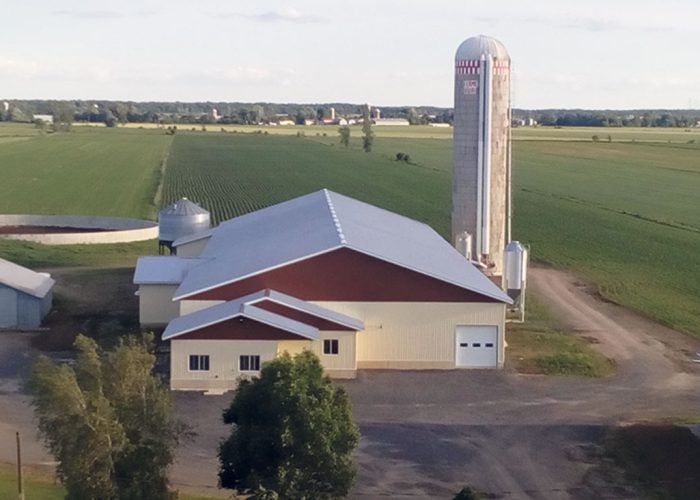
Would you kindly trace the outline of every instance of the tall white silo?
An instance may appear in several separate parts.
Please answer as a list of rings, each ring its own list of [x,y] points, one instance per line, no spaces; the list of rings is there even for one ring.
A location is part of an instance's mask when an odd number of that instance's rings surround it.
[[[510,57],[502,43],[490,37],[480,35],[466,40],[459,46],[455,58],[454,134],[452,180],[452,233],[453,243],[460,252],[481,264],[490,275],[501,276],[503,272],[503,250],[509,238],[510,205]]]

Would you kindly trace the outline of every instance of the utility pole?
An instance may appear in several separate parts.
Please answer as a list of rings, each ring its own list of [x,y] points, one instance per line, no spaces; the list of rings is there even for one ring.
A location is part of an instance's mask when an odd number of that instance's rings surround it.
[[[16,432],[17,461],[17,469],[18,491],[18,496],[19,500],[25,500],[23,484],[22,468],[21,457],[21,445],[20,436],[19,432]]]

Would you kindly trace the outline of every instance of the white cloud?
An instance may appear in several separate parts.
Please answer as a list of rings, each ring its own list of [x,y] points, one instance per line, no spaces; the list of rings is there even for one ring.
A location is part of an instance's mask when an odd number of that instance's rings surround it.
[[[11,78],[32,78],[38,73],[38,64],[33,61],[20,61],[0,56],[0,75]]]
[[[223,12],[217,12],[207,13],[212,17],[221,18],[225,19],[235,17],[240,17],[259,22],[273,23],[276,22],[287,22],[300,24],[319,23],[328,20],[320,16],[309,14],[305,14],[292,7],[287,7],[282,9],[269,11],[257,14],[250,14]]]
[[[86,19],[90,20],[103,19],[120,19],[130,17],[149,16],[155,14],[155,12],[149,11],[125,12],[121,12],[110,10],[56,10],[51,13],[57,16],[69,17],[77,19]]]

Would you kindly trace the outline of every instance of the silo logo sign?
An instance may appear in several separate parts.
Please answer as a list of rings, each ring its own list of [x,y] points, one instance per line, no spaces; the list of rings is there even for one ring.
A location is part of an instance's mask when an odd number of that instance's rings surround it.
[[[466,80],[464,83],[464,93],[468,95],[473,95],[477,93],[478,84],[478,80]]]

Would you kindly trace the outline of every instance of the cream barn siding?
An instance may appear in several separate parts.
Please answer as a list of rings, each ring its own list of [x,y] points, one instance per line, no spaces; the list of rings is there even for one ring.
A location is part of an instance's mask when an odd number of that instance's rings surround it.
[[[499,367],[503,365],[504,349],[505,303],[413,303],[359,302],[314,302],[317,304],[364,321],[366,330],[357,333],[357,368],[451,369],[455,367],[455,333],[457,325],[495,325],[499,328],[498,363]]]
[[[292,356],[301,352],[306,349],[310,350],[318,356],[324,368],[330,377],[335,378],[355,378],[357,365],[356,364],[356,333],[351,331],[321,331],[319,341],[278,341],[278,353],[288,352]],[[338,355],[327,355],[323,354],[323,339],[338,339]]]
[[[204,238],[181,244],[176,247],[176,255],[179,257],[195,257],[200,255],[206,245],[209,241],[210,237]]]
[[[313,341],[309,340],[288,340],[284,341],[277,341],[277,351],[279,355],[286,352],[293,356],[302,352],[308,349],[312,349],[312,345]]]
[[[224,301],[219,300],[215,301],[199,300],[179,300],[180,307],[179,311],[180,311],[179,315],[182,316],[216,305],[223,303]]]
[[[171,341],[171,388],[175,390],[204,390],[235,389],[238,379],[242,376],[250,376],[250,372],[246,373],[239,372],[239,355],[259,355],[261,359],[261,364],[275,358],[277,354],[277,341],[261,341],[203,340],[175,340]],[[210,371],[189,371],[189,358],[190,354],[203,355],[210,355]]]
[[[165,325],[171,320],[180,315],[180,305],[172,300],[178,285],[165,285],[161,284],[149,285],[143,284],[139,286],[139,317],[141,325],[155,326],[156,325]]]

